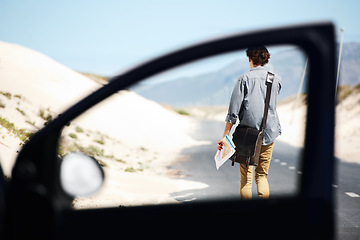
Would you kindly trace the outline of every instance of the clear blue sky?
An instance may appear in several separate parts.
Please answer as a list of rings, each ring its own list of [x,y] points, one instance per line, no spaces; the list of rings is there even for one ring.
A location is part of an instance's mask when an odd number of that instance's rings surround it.
[[[336,24],[338,31],[341,27],[345,29],[344,42],[360,41],[360,18],[359,14],[360,0],[308,0],[296,1],[274,0],[269,1],[213,0],[182,0],[178,1],[164,0],[132,1],[110,0],[93,1],[79,0],[0,0],[0,41],[15,43],[37,50],[66,65],[76,70],[106,75],[112,75],[123,69],[165,52],[216,36],[247,30],[321,20],[331,20]]]

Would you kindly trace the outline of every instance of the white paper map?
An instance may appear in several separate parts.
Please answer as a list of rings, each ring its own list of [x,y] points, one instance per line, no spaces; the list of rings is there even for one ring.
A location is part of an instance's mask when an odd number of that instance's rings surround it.
[[[217,151],[214,157],[216,165],[217,170],[223,165],[225,161],[229,159],[235,152],[235,146],[231,138],[227,135],[222,139],[221,139],[223,146],[222,150],[217,150]]]

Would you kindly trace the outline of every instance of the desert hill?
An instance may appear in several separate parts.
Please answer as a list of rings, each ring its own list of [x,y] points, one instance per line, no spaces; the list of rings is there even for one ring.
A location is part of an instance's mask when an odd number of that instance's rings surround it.
[[[40,53],[30,49],[14,44],[0,42],[0,60],[1,91],[20,95],[30,100],[33,104],[48,106],[55,112],[61,112],[74,103],[101,86],[93,81],[67,67]]]

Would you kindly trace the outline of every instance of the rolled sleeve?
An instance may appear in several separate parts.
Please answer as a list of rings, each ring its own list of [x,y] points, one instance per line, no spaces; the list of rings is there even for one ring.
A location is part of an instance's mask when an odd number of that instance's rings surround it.
[[[228,112],[225,121],[231,123],[231,124],[235,124],[239,116],[239,114],[243,100],[245,91],[244,81],[241,77],[236,83],[233,90],[231,97]]]
[[[226,117],[225,122],[228,122],[232,124],[236,124],[236,119],[237,121],[238,116],[233,114],[234,115],[230,115],[229,112]]]

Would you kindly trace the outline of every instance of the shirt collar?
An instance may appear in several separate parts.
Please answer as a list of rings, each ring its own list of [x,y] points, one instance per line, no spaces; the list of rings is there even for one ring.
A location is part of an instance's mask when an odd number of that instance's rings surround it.
[[[254,68],[253,68],[249,71],[263,70],[266,68],[263,66],[259,66]]]

